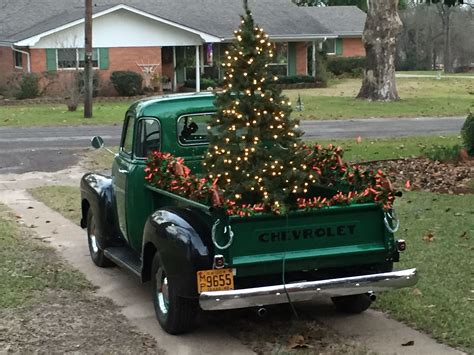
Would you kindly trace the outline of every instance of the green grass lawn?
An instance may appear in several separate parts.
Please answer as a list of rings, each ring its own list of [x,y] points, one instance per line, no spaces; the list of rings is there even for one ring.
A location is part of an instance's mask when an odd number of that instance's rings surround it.
[[[333,144],[341,146],[344,150],[344,159],[348,161],[355,162],[373,160],[393,159],[418,157],[423,155],[423,148],[435,145],[450,146],[461,144],[461,140],[460,136],[451,135],[447,136],[425,136],[417,137],[385,138],[375,139],[371,138],[363,139],[361,143],[358,143],[353,139],[324,140],[316,141],[320,144],[324,145]],[[307,143],[316,143],[314,140]]]
[[[428,75],[435,76],[439,73],[441,73],[441,76],[447,75],[450,76],[463,76],[474,77],[474,72],[460,73],[445,73],[444,71],[436,70],[426,70],[424,71],[397,71],[396,74],[400,74],[419,75]]]
[[[355,99],[361,85],[361,79],[332,80],[328,88],[314,89],[289,90],[284,92],[295,103],[300,94],[304,104],[304,112],[293,112],[293,117],[303,119],[337,119],[383,117],[451,116],[466,115],[469,110],[474,110],[474,80],[460,79],[449,79],[437,80],[429,78],[397,78],[397,85],[402,101],[388,103],[378,102],[371,102]],[[94,118],[84,120],[82,108],[75,112],[68,112],[65,105],[49,104],[18,106],[0,106],[0,126],[34,126],[57,125],[108,124],[121,124],[126,110],[131,102],[119,103],[97,103],[94,107]]]
[[[397,87],[401,100],[396,102],[371,102],[355,99],[361,85],[361,79],[346,79],[333,82],[329,88],[321,89],[292,90],[286,92],[293,103],[297,100],[299,94],[304,104],[304,112],[293,112],[293,117],[304,119],[337,119],[383,117],[401,117],[448,116],[467,115],[470,110],[474,110],[474,80],[460,79],[451,79],[437,80],[429,78],[397,78]]]
[[[415,289],[407,289],[383,294],[378,298],[376,305],[396,318],[433,335],[436,339],[453,346],[460,347],[474,354],[474,339],[473,335],[474,321],[474,195],[457,196],[453,195],[445,195],[423,192],[407,192],[395,205],[401,221],[401,227],[396,236],[407,240],[408,248],[401,256],[401,262],[395,267],[400,268],[417,267],[420,272],[420,279]],[[430,233],[435,237],[431,242],[423,239]]]
[[[53,249],[33,238],[37,236],[25,227],[19,227],[14,221],[14,216],[1,204],[0,207],[0,308],[6,308],[22,306],[41,299],[41,291],[48,289],[57,289],[77,291],[92,287],[82,274],[63,264],[55,253]]]
[[[0,106],[0,126],[38,126],[61,125],[122,124],[126,111],[131,103],[119,102],[121,103],[99,103],[94,105],[94,116],[91,120],[83,118],[83,108],[80,106],[76,112],[68,112],[65,105],[53,104],[45,104],[18,106]]]

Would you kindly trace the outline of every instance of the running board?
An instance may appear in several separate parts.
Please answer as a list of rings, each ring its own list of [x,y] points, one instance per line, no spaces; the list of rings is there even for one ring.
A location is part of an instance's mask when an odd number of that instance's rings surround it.
[[[127,246],[121,246],[119,247],[109,247],[104,250],[104,255],[120,267],[122,267],[128,270],[137,276],[141,278],[141,274],[142,264],[141,260],[138,255],[134,250]]]

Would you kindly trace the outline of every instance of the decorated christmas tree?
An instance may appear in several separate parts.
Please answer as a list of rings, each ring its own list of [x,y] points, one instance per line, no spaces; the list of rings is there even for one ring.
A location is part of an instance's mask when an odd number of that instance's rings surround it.
[[[306,210],[323,208],[331,206],[375,202],[387,210],[391,209],[395,196],[392,185],[382,171],[369,171],[343,162],[343,149],[330,144],[327,148],[317,145],[310,147],[303,144],[297,122],[290,119],[291,105],[276,84],[278,78],[269,73],[268,66],[273,55],[272,45],[263,29],[255,24],[246,0],[244,0],[245,15],[241,18],[241,25],[235,33],[235,40],[225,53],[224,68],[224,90],[216,96],[217,111],[208,127],[210,145],[203,163],[207,176],[196,176],[186,167],[183,159],[167,153],[155,152],[148,158],[145,170],[145,180],[155,186],[196,201],[225,210],[227,214],[245,216],[272,211],[281,215],[293,209]]]
[[[235,32],[235,39],[226,54],[222,65],[225,72],[223,93],[217,95],[216,104],[218,111],[209,126],[210,147],[204,163],[210,177],[223,192],[225,198],[240,203],[252,200],[259,200],[268,205],[278,208],[288,197],[291,193],[303,192],[304,178],[307,174],[300,171],[303,157],[301,150],[301,132],[297,130],[297,122],[290,119],[291,103],[281,92],[280,88],[274,84],[279,79],[269,72],[268,64],[273,56],[272,45],[263,29],[255,24],[247,3],[244,1],[245,14],[241,19],[241,25]]]

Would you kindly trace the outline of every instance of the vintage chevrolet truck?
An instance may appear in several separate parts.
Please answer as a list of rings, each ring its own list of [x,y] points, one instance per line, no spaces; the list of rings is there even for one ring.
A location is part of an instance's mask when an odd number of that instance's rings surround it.
[[[191,330],[199,308],[206,311],[250,307],[263,311],[266,305],[307,301],[319,296],[330,296],[336,307],[345,312],[358,313],[368,309],[377,292],[412,286],[418,281],[416,269],[393,271],[393,263],[399,261],[399,253],[407,248],[404,240],[394,240],[394,233],[398,223],[395,213],[384,212],[380,206],[370,203],[308,211],[291,211],[285,215],[266,214],[251,216],[229,216],[210,206],[204,205],[150,185],[144,179],[147,156],[154,151],[168,152],[183,159],[196,175],[202,171],[201,163],[207,148],[207,123],[215,111],[213,94],[203,93],[165,96],[142,100],[132,105],[126,113],[119,150],[114,159],[111,174],[87,173],[81,180],[82,215],[81,226],[86,229],[91,258],[98,267],[117,265],[129,270],[144,282],[151,281],[153,300],[158,321],[165,331],[175,335]],[[92,143],[96,148],[104,146],[101,137],[93,137]],[[321,193],[331,196],[337,192],[333,189],[323,189]]]

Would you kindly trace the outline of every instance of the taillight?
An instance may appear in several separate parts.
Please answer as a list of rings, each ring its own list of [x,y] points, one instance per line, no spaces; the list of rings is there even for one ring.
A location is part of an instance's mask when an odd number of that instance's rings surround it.
[[[396,243],[397,245],[397,249],[400,253],[401,252],[405,251],[407,247],[406,242],[405,240],[401,239],[399,241],[398,239]]]
[[[223,255],[215,255],[214,257],[213,268],[216,269],[220,269],[224,268],[225,264],[225,260]]]

